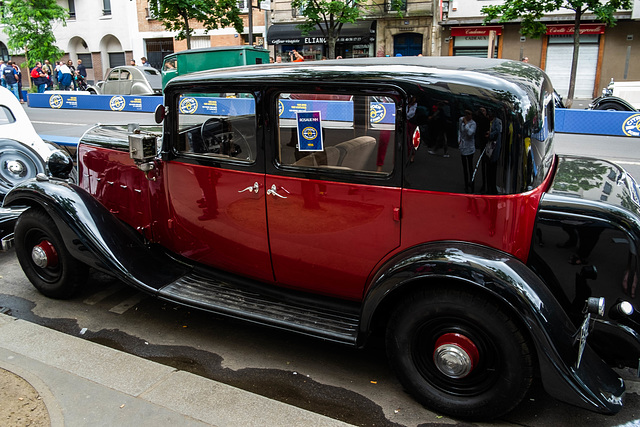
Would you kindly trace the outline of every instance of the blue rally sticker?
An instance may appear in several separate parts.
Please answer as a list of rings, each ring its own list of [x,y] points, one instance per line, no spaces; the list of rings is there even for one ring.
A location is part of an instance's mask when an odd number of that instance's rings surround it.
[[[627,118],[622,125],[622,129],[624,133],[628,136],[640,137],[640,114],[636,114]]]
[[[298,139],[300,151],[323,151],[323,146],[321,120],[320,111],[301,111],[296,113]]]

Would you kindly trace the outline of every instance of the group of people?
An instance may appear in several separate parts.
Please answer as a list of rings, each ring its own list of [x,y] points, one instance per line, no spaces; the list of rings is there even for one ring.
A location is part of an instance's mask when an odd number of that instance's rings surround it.
[[[21,74],[20,67],[13,61],[9,61],[5,63],[3,60],[0,60],[0,75],[2,86],[10,90],[22,104],[25,102],[23,98],[22,91],[22,87]]]
[[[31,71],[31,76],[33,83],[38,89],[38,93],[43,93],[47,90],[50,90],[57,86],[58,90],[86,90],[87,86],[86,80],[87,74],[86,67],[82,64],[82,60],[79,59],[77,63],[77,69],[73,64],[72,60],[56,62],[55,67],[50,64],[49,60],[45,60],[43,65],[39,60]]]

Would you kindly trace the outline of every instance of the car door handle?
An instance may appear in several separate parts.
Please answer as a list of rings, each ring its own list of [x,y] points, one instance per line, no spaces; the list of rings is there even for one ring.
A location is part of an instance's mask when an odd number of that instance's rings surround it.
[[[267,190],[267,195],[271,195],[276,196],[280,198],[286,199],[288,197],[278,194],[277,189],[275,184],[273,184],[270,189]],[[284,191],[286,191],[285,189]]]
[[[258,182],[255,182],[253,186],[250,186],[242,190],[238,191],[240,193],[247,191],[251,192],[255,192],[257,194],[259,191],[259,186]]]

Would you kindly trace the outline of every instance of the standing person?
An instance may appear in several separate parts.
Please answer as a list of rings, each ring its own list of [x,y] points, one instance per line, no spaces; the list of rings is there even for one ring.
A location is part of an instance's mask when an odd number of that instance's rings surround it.
[[[42,64],[39,60],[31,73],[31,77],[33,78],[33,82],[37,87],[39,93],[44,93],[46,89],[48,80],[46,74],[42,68]]]
[[[13,66],[13,62],[9,61],[6,67],[3,69],[2,74],[7,88],[12,91],[18,100],[21,100],[18,92],[18,81],[17,79],[18,73]]]
[[[290,56],[291,62],[303,62],[304,60],[303,56],[296,50],[295,49],[290,52]]]
[[[51,90],[52,89],[54,85],[53,80],[54,70],[49,60],[45,60],[43,65],[42,66],[43,71],[44,71],[47,76],[48,80],[47,85],[47,90]]]
[[[130,66],[136,66],[136,63],[134,59],[131,59],[130,62]]]
[[[458,142],[461,155],[463,170],[463,174],[465,186],[465,192],[473,192],[473,158],[476,150],[475,145],[476,122],[472,119],[472,113],[469,109],[464,111],[464,116],[460,117],[458,124]]]
[[[0,59],[0,78],[2,86],[6,88],[7,87],[6,84],[4,77],[4,70],[6,67],[5,61]]]
[[[17,73],[18,89],[19,98],[21,103],[25,103],[25,102],[22,91],[22,77],[21,73],[20,68],[14,61],[13,63],[13,67]]]
[[[69,68],[71,75],[73,90],[77,90],[76,74],[76,70],[74,66],[73,67],[73,62],[72,60],[68,60],[67,63],[67,67]]]
[[[58,78],[60,91],[61,90],[65,91],[69,90],[72,83],[72,75],[70,70],[68,66],[62,61],[59,68]]]
[[[142,58],[141,56],[141,60],[142,66],[147,67],[151,67],[151,63],[150,65],[147,61],[147,58],[143,56]]]
[[[77,64],[77,73],[81,76],[86,79],[87,75],[86,67],[83,64],[82,60],[80,59],[78,59]]]

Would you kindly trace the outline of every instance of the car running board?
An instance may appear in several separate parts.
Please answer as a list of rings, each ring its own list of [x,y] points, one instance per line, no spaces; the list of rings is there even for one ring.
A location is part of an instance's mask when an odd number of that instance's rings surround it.
[[[359,327],[359,310],[355,309],[345,312],[343,307],[339,309],[321,305],[309,303],[298,298],[282,298],[282,294],[277,297],[261,292],[256,288],[242,287],[231,283],[197,274],[191,273],[160,289],[156,295],[160,298],[236,318],[267,325],[339,343],[355,346]]]

